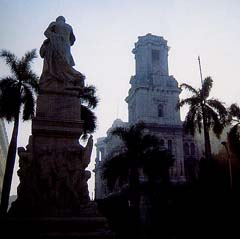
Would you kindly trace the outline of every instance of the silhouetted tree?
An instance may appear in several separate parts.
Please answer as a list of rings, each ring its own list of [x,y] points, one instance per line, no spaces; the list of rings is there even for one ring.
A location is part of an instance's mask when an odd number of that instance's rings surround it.
[[[115,128],[111,133],[114,135],[119,136],[123,143],[123,147],[121,151],[106,161],[103,167],[104,169],[104,177],[107,181],[108,185],[112,190],[117,180],[120,184],[128,183],[129,187],[129,191],[132,196],[133,197],[129,199],[133,207],[139,208],[139,188],[140,184],[139,177],[139,170],[143,169],[143,171],[148,177],[151,182],[157,179],[166,182],[169,178],[169,173],[168,175],[169,168],[173,163],[173,158],[171,154],[164,148],[161,145],[158,138],[154,135],[146,133],[146,127],[142,122],[137,124],[133,125],[128,128],[120,127]]]
[[[210,92],[212,88],[213,82],[210,76],[204,79],[201,89],[196,89],[190,85],[184,83],[180,85],[180,89],[186,89],[192,93],[192,96],[181,100],[178,104],[178,109],[184,105],[189,105],[189,109],[184,122],[184,127],[187,132],[194,134],[197,128],[200,134],[203,127],[204,134],[205,150],[205,155],[206,159],[211,159],[211,146],[209,132],[212,128],[212,130],[218,138],[219,138],[225,126],[227,121],[227,110],[222,102],[218,100],[213,98],[209,98]]]
[[[88,134],[90,134],[94,132],[96,128],[96,117],[93,111],[93,109],[95,109],[96,108],[99,101],[98,97],[96,95],[96,89],[94,86],[90,85],[91,86],[85,86],[81,95],[80,96],[82,102],[81,109],[81,118],[84,122],[83,123],[83,133],[82,138],[85,139],[86,139]]]
[[[228,134],[228,142],[231,150],[236,156],[240,161],[240,131],[239,133],[240,127],[240,108],[237,104],[233,104],[229,107],[230,119],[233,124],[234,121],[234,124],[231,128]]]
[[[20,59],[19,59],[12,53],[6,50],[1,50],[0,57],[4,59],[6,63],[10,68],[12,75],[8,77],[2,78],[0,81],[0,117],[4,118],[8,121],[14,121],[13,131],[8,150],[6,162],[6,167],[4,176],[0,211],[3,216],[7,211],[9,198],[14,167],[16,155],[18,133],[20,113],[22,108],[22,117],[24,121],[30,119],[34,116],[35,110],[35,93],[37,93],[39,89],[38,80],[38,76],[32,71],[31,66],[33,59],[37,57],[35,49],[28,52]]]

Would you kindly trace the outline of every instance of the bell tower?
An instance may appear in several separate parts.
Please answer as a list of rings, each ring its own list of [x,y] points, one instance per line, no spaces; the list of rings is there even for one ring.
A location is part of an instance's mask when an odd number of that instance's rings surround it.
[[[132,76],[130,82],[131,86],[126,102],[128,103],[129,117],[129,123],[136,123],[143,120],[146,123],[153,123],[163,125],[181,125],[180,114],[179,110],[176,110],[176,106],[179,99],[180,90],[176,81],[173,76],[169,76],[168,63],[168,54],[169,48],[166,41],[163,37],[147,34],[147,35],[138,37],[138,40],[132,52],[135,56],[136,68],[135,70],[136,74]]]
[[[135,54],[136,66],[136,76],[140,77],[141,79],[149,80],[153,77],[152,76],[157,74],[163,76],[168,76],[168,51],[169,49],[167,45],[167,41],[162,37],[156,36],[149,34],[145,36],[139,37],[137,43],[135,43],[135,47],[132,52]]]
[[[158,136],[161,142],[174,156],[176,160],[173,167],[170,171],[170,176],[172,180],[181,181],[185,181],[184,172],[183,139],[183,132],[182,123],[180,117],[180,112],[176,107],[179,100],[180,89],[177,82],[173,76],[169,75],[168,62],[168,54],[169,48],[166,41],[163,37],[150,34],[138,37],[138,41],[135,43],[135,47],[132,51],[135,56],[136,67],[135,71],[135,75],[131,77],[130,81],[131,87],[128,93],[126,100],[128,104],[129,122],[130,124],[134,124],[143,121],[149,130],[149,131]]]

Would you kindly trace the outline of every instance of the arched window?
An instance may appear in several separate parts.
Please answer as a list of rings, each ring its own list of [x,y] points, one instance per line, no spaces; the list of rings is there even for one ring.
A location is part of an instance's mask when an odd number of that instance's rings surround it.
[[[183,174],[183,163],[184,162],[180,161],[180,176],[183,176],[184,172]]]
[[[158,117],[163,117],[163,106],[164,105],[160,104],[158,106]]]
[[[164,140],[162,138],[160,141],[160,146],[164,146],[165,144]]]
[[[189,155],[189,147],[188,143],[184,143],[184,155],[187,155],[185,156]]]
[[[195,147],[194,143],[191,143],[190,149],[191,153],[191,155],[195,155]]]
[[[158,65],[159,65],[160,57],[160,51],[158,50],[152,50],[152,61],[153,65],[154,63]]]
[[[168,140],[168,148],[169,152],[173,153],[172,152],[172,140]]]

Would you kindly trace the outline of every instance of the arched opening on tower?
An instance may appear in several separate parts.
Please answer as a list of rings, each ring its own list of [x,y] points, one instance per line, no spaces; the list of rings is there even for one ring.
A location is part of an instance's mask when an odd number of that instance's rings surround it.
[[[158,106],[158,117],[163,117],[164,113],[163,112],[163,106],[164,105],[160,104]]]

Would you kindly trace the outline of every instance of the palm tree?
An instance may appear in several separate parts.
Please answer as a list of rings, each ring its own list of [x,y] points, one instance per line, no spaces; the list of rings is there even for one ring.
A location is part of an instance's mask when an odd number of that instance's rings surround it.
[[[229,108],[230,120],[235,123],[230,130],[228,134],[228,140],[229,146],[231,150],[236,156],[240,161],[240,135],[239,131],[240,121],[240,107],[236,104],[232,104]]]
[[[128,128],[120,127],[115,128],[111,133],[113,135],[119,136],[123,143],[123,147],[121,151],[105,162],[103,166],[103,176],[107,181],[109,187],[112,191],[117,180],[120,186],[124,183],[128,183],[129,187],[129,191],[133,196],[132,201],[130,201],[134,207],[139,208],[139,188],[140,184],[139,177],[139,170],[143,168],[143,171],[148,177],[151,182],[159,178],[164,181],[168,180],[168,170],[173,162],[173,158],[171,154],[164,148],[161,145],[158,138],[154,135],[145,133],[146,128],[142,122],[137,124],[133,125]]]
[[[178,104],[178,109],[184,105],[189,105],[189,110],[186,116],[184,123],[184,129],[189,133],[194,134],[197,128],[200,134],[203,126],[205,149],[205,155],[206,159],[211,159],[211,146],[209,132],[211,128],[218,138],[219,138],[226,124],[227,118],[227,111],[223,103],[216,99],[212,98],[209,99],[210,92],[212,88],[213,82],[210,76],[204,79],[201,89],[196,89],[190,85],[184,83],[180,85],[180,89],[186,89],[194,95],[188,98],[182,100]]]
[[[19,123],[21,108],[23,121],[31,119],[34,115],[35,111],[35,93],[37,93],[39,89],[38,82],[38,78],[36,74],[31,70],[31,64],[33,59],[37,57],[35,49],[28,52],[20,59],[19,59],[12,53],[6,50],[2,50],[0,53],[0,57],[2,57],[10,68],[12,75],[8,77],[2,78],[0,81],[0,117],[5,119],[10,122],[14,120],[14,123],[11,140],[9,146],[6,162],[6,167],[4,177],[1,201],[0,212],[3,216],[7,211],[11,185],[13,172],[15,161],[16,154]]]
[[[98,104],[99,100],[97,96],[96,95],[96,88],[92,85],[88,85],[90,86],[85,86],[81,95],[80,96],[82,102],[81,109],[81,117],[84,122],[83,125],[83,133],[82,137],[84,140],[86,139],[88,134],[90,134],[94,132],[96,128],[96,117],[93,111],[92,110],[96,108]]]

